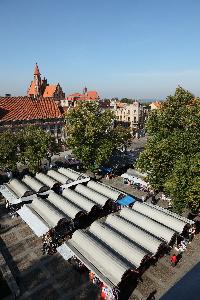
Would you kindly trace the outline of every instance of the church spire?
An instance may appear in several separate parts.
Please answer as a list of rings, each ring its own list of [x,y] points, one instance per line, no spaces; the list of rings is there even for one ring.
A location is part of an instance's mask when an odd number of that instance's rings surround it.
[[[39,68],[36,62],[35,70],[34,71],[34,75],[40,76],[40,73]]]

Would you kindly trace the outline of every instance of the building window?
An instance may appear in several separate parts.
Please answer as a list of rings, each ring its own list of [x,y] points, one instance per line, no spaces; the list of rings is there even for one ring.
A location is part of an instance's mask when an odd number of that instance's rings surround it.
[[[130,122],[130,117],[128,117],[128,121]]]
[[[136,123],[136,117],[134,117],[134,123]]]
[[[136,113],[136,110],[134,110],[134,113]]]

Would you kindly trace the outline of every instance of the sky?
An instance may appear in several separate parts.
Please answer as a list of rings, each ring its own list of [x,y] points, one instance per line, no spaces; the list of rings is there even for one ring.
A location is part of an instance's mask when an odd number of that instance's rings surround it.
[[[102,98],[125,97],[139,99],[147,98],[164,99],[167,95],[174,94],[175,88],[179,85],[200,97],[200,0],[74,0],[0,0],[0,96],[10,92],[13,96],[25,95],[28,87],[33,77],[34,65],[38,63],[41,75],[46,77],[49,83],[59,83],[67,95],[73,92],[81,92],[85,85],[89,90],[97,90]]]

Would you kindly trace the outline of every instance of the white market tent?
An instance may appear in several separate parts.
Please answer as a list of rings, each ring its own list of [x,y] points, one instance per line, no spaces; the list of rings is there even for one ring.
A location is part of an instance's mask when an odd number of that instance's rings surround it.
[[[60,219],[65,218],[66,218],[66,214],[62,213],[57,210],[51,205],[44,200],[40,198],[35,198],[31,204],[27,205],[29,207],[33,209],[50,227],[55,227]]]
[[[36,176],[36,180],[37,179],[52,189],[54,186],[58,184],[58,181],[55,180],[49,176],[45,174],[41,173],[36,173],[35,178]]]
[[[151,254],[155,255],[164,245],[163,241],[162,241],[151,234],[138,227],[132,223],[129,222],[125,219],[121,217],[112,215],[109,215],[106,219],[105,224],[109,225],[112,230],[113,228],[126,237],[127,237],[134,242],[151,253]]]
[[[145,178],[147,175],[147,173],[142,173],[134,169],[130,168],[129,168],[126,173],[130,175],[132,175],[136,177],[143,178]]]
[[[77,215],[81,213],[79,212],[83,212],[83,210],[81,208],[74,204],[69,201],[64,197],[55,193],[56,192],[51,191],[51,192],[48,196],[47,200],[51,203],[56,207],[57,207],[65,214],[72,219],[76,218]]]
[[[147,203],[145,204],[156,209],[176,218],[190,224],[194,224],[195,223],[194,221],[184,217],[173,212],[169,210],[163,208],[163,207],[156,205],[154,205],[150,203]]]
[[[133,181],[135,183],[141,184],[143,186],[147,187],[148,185],[144,180],[138,177],[125,173],[120,176],[122,177],[129,180],[129,181]]]
[[[97,207],[96,203],[85,197],[81,195],[75,191],[68,188],[64,190],[63,189],[62,195],[68,199],[73,203],[78,206],[82,209],[88,213],[92,211],[90,210],[97,208]]]
[[[145,204],[146,203],[141,203],[137,201],[136,201],[133,206],[132,208],[133,210],[143,214],[156,221],[170,228],[180,234],[182,233],[185,227],[188,223],[177,218],[173,216],[171,216],[162,211],[158,210],[155,208]]]
[[[71,182],[71,179],[68,177],[54,170],[49,170],[47,173],[47,175],[54,179],[62,184],[65,184]]]
[[[42,183],[38,180],[28,175],[25,175],[22,180],[24,183],[37,193],[41,193],[46,191],[49,190],[49,187],[48,187]]]
[[[98,204],[102,206],[104,206],[109,199],[109,198],[93,190],[92,189],[81,184],[78,184],[75,189],[75,191],[79,193],[93,201]]]
[[[24,183],[23,183],[17,179],[12,179],[9,181],[10,182],[4,185],[12,192],[19,198],[30,196],[34,194],[34,191]]]
[[[99,239],[103,241],[105,243],[112,249],[118,253],[128,261],[136,268],[139,268],[144,261],[147,257],[148,253],[143,250],[138,246],[128,240],[119,233],[116,232],[110,228],[105,224],[101,224],[98,222],[94,222],[90,227],[89,231],[95,236]]]
[[[123,276],[126,272],[132,268],[132,264],[126,263],[123,261],[115,254],[111,251],[103,244],[99,241],[95,240],[97,239],[89,233],[83,232],[82,230],[78,230],[73,234],[72,238],[67,243],[73,252],[72,247],[76,248],[76,256],[91,270],[104,282],[108,284],[108,285],[112,287],[116,286],[120,283],[123,278]]]
[[[127,195],[111,187],[109,187],[101,183],[90,180],[87,184],[87,186],[95,191],[100,193],[101,194],[102,194],[110,199],[114,200],[114,201],[118,200],[121,195],[122,195],[126,196]]]
[[[156,237],[160,238],[164,240],[168,243],[170,243],[173,239],[175,235],[175,231],[159,223],[144,215],[129,208],[123,208],[120,212],[120,216],[143,229]]]
[[[67,168],[68,169],[64,168],[62,168],[62,167],[58,169],[58,172],[62,174],[75,181],[77,180],[82,176],[84,175],[82,174],[77,172],[71,169]]]

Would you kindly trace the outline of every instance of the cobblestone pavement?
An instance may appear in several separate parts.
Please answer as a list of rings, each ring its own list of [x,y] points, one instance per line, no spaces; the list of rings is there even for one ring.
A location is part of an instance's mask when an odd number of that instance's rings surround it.
[[[149,267],[142,276],[138,283],[136,288],[129,299],[132,300],[145,300],[152,292],[156,290],[155,297],[156,300],[160,299],[162,295],[163,295],[173,286],[190,270],[200,261],[200,256],[199,252],[200,246],[200,234],[197,234],[194,238],[192,242],[188,245],[187,249],[183,254],[183,256],[175,268],[172,268],[170,264],[170,256],[174,253],[173,249],[170,254],[162,257],[156,264]],[[118,177],[111,179],[102,179],[101,181],[106,184],[116,188],[140,199],[145,193],[133,189],[133,187],[123,184],[123,178]],[[163,207],[166,207],[166,202],[160,200],[157,204]]]
[[[9,225],[8,229],[3,233],[1,233],[0,244],[2,252],[4,253],[22,294],[18,299],[23,300],[43,300],[41,299],[50,300],[68,300],[89,299],[94,300],[98,299],[96,287],[90,283],[86,274],[81,274],[73,268],[71,264],[63,259],[61,255],[58,253],[52,256],[43,256],[41,251],[42,247],[42,240],[35,235],[29,227],[20,217],[13,219],[4,214],[4,202],[2,198],[0,201],[1,223],[3,225]]]

